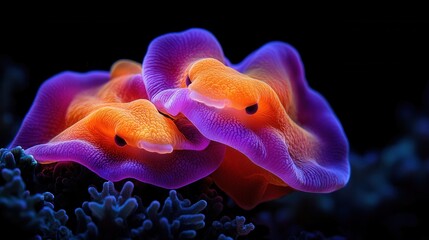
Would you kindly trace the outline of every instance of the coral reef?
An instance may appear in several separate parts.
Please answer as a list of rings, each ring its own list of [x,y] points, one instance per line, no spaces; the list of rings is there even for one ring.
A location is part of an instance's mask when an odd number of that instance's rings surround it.
[[[27,190],[19,168],[10,169],[6,168],[2,170],[2,183],[0,187],[0,224],[8,229],[16,231],[16,236],[22,238],[67,239],[191,239],[196,237],[206,239],[232,239],[249,234],[254,228],[254,224],[245,224],[245,217],[237,217],[232,220],[228,217],[224,217],[205,228],[205,215],[201,212],[206,209],[208,203],[204,200],[200,200],[193,204],[187,199],[183,199],[175,190],[171,190],[163,205],[158,201],[152,201],[147,207],[143,206],[141,199],[137,196],[133,196],[134,184],[129,181],[125,183],[120,191],[116,190],[113,182],[105,182],[101,191],[97,191],[95,187],[89,187],[88,190],[91,200],[83,203],[81,208],[76,208],[74,212],[76,217],[73,232],[69,229],[68,216],[65,210],[54,211],[54,195],[48,192],[32,195]],[[212,201],[215,209],[223,208],[221,196],[215,196]],[[198,235],[200,229],[203,235]]]
[[[63,208],[69,212],[73,212],[75,208],[80,207],[84,201],[89,200],[88,189],[89,185],[96,186],[102,186],[104,180],[100,178],[94,173],[83,166],[72,162],[64,162],[48,165],[42,165],[40,169],[36,169],[36,179],[38,183],[38,191],[47,191],[52,192],[55,196],[55,206],[58,208]]]
[[[242,216],[237,216],[232,221],[229,217],[225,216],[218,221],[214,221],[212,225],[213,229],[217,232],[221,232],[218,239],[235,239],[240,236],[245,236],[255,229],[255,225],[251,223],[245,224],[246,218]]]
[[[91,187],[88,190],[90,194],[92,201],[83,203],[82,208],[78,208],[75,212],[79,219],[84,220],[83,223],[79,223],[80,226],[86,226],[86,231],[98,233],[98,237],[101,239],[112,238],[110,239],[129,237],[127,229],[128,228],[127,219],[136,209],[138,204],[136,199],[131,197],[133,187],[132,183],[128,182],[126,183],[120,193],[115,190],[112,182],[106,182],[103,186],[102,192],[98,193],[95,188]],[[96,226],[96,231],[92,230],[93,226]],[[94,221],[95,225],[91,224],[91,221]]]
[[[382,150],[374,150],[364,154],[352,153],[350,157],[353,174],[349,185],[342,190],[333,194],[321,195],[302,193],[294,193],[283,199],[260,206],[252,211],[244,212],[236,207],[226,195],[213,185],[213,181],[208,178],[177,190],[192,201],[181,200],[179,193],[172,191],[169,196],[167,191],[153,186],[128,182],[124,183],[121,191],[116,191],[112,183],[104,183],[103,190],[99,192],[93,187],[88,188],[91,183],[100,188],[103,180],[84,167],[71,163],[64,163],[53,165],[40,165],[20,147],[9,149],[0,149],[0,168],[2,172],[0,179],[0,223],[2,228],[9,229],[19,238],[70,239],[92,239],[114,237],[141,239],[146,238],[161,239],[165,238],[232,239],[236,238],[255,239],[274,239],[286,236],[291,239],[341,239],[340,235],[348,237],[371,238],[385,236],[404,238],[408,236],[418,238],[425,227],[422,220],[427,207],[429,162],[425,144],[429,138],[429,121],[427,115],[424,111],[407,117],[404,137]],[[252,227],[237,216],[245,216],[253,221],[256,229],[245,236],[240,236]],[[152,199],[161,199],[168,195],[164,205]],[[193,211],[188,212],[189,218],[183,217],[183,208]],[[228,219],[222,215],[233,216]],[[45,193],[46,189],[54,194]],[[146,196],[142,200],[137,196]],[[140,189],[132,189],[136,185]],[[189,202],[197,202],[194,206]]]
[[[424,239],[427,231],[424,220],[428,211],[429,187],[429,106],[422,110],[406,105],[399,111],[403,133],[386,147],[365,152],[352,151],[349,157],[352,171],[350,182],[343,190],[330,194],[313,194],[296,192],[276,201],[264,203],[249,211],[239,208],[227,194],[214,184],[213,175],[176,190],[171,191],[136,181],[107,182],[80,164],[68,162],[52,164],[38,164],[35,159],[20,147],[0,149],[0,227],[12,232],[16,239],[191,239],[371,239],[379,238],[404,239]],[[8,103],[2,102],[1,136],[5,146],[15,131],[13,125],[19,124],[20,117],[9,118],[17,108],[11,100],[13,95],[1,95]],[[18,89],[9,79],[2,91]],[[13,76],[15,69],[8,73],[0,70],[0,77]],[[24,77],[17,72],[17,77]]]
[[[133,234],[143,239],[148,236],[153,239],[155,232],[164,234],[162,235],[157,238],[164,239],[193,238],[197,236],[197,230],[205,226],[204,218],[205,218],[204,214],[199,213],[208,205],[203,199],[192,205],[188,199],[181,200],[177,194],[173,189],[165,201],[163,207],[160,211],[160,203],[157,201],[152,202],[145,211],[147,220],[145,220],[141,226],[133,231]]]
[[[237,217],[233,220],[225,216],[218,221],[214,220],[221,214],[224,208],[223,199],[212,186],[214,182],[209,179],[203,180],[197,184],[188,187],[182,191],[192,196],[196,203],[192,204],[190,200],[184,199],[174,190],[170,191],[163,204],[156,200],[152,201],[145,207],[142,200],[139,196],[133,196],[134,184],[129,181],[124,183],[120,191],[116,190],[113,182],[103,182],[102,189],[99,193],[95,187],[87,187],[91,182],[101,186],[102,179],[97,176],[84,167],[74,163],[62,163],[46,165],[38,165],[36,161],[31,155],[27,155],[21,147],[16,147],[11,149],[0,149],[0,168],[2,175],[0,179],[0,226],[16,231],[16,236],[21,238],[66,239],[187,239],[195,238],[212,239],[228,239],[246,235],[254,229],[253,224],[245,224],[245,217]],[[154,187],[144,186],[139,191],[140,197],[147,191],[155,194],[151,198],[165,194],[166,190],[160,191]],[[32,184],[32,190],[44,193],[30,194],[28,184]],[[210,223],[206,226],[205,222],[206,214]],[[68,215],[74,212],[75,217],[69,219]],[[54,212],[54,205],[60,210]],[[42,190],[51,190],[54,194]],[[76,204],[82,205],[76,209]]]
[[[12,169],[19,168],[21,172],[21,176],[27,184],[32,184],[34,181],[35,170],[37,163],[35,159],[31,155],[27,155],[20,146],[11,149],[1,148],[0,151],[0,170],[5,169]]]
[[[37,194],[31,195],[26,189],[25,184],[21,176],[21,171],[16,168],[12,170],[6,168],[1,171],[1,177],[5,183],[0,186],[0,225],[5,229],[13,233],[15,238],[20,239],[42,238],[47,239],[56,239],[61,238],[61,234],[68,231],[62,226],[68,221],[68,216],[64,210],[54,211],[54,207],[52,203],[54,196],[48,192],[41,194]],[[62,227],[62,231],[58,231]]]
[[[195,238],[197,235],[197,230],[205,226],[204,219],[204,215],[199,213],[208,205],[203,199],[192,205],[188,199],[181,200],[176,191],[171,190],[162,208],[158,201],[154,201],[147,207],[143,207],[141,200],[137,197],[132,197],[134,185],[132,182],[126,182],[120,192],[116,191],[112,182],[105,182],[101,192],[90,186],[89,191],[92,200],[83,204],[82,208],[76,209],[76,214],[78,218],[78,234],[98,235],[98,239],[113,239],[122,238],[145,239],[184,239]]]

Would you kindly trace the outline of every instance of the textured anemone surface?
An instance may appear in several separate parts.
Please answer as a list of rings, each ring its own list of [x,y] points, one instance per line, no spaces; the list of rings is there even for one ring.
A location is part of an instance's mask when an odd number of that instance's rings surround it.
[[[83,74],[68,72],[59,74],[46,81],[41,87],[33,104],[11,146],[22,146],[41,163],[63,162],[72,161],[84,165],[105,179],[116,181],[127,178],[132,178],[166,188],[177,188],[195,181],[210,174],[219,166],[224,154],[224,148],[221,144],[209,141],[183,116],[172,117],[157,110],[148,99],[141,75],[141,65],[128,60],[121,60],[113,65],[110,73],[97,71]]]
[[[348,143],[340,123],[324,98],[308,86],[300,58],[296,50],[287,44],[279,42],[271,42],[251,54],[239,64],[233,65],[225,58],[220,45],[212,34],[202,29],[192,29],[184,32],[167,34],[156,39],[151,43],[143,62],[143,76],[150,100],[160,109],[174,116],[180,114],[185,115],[198,129],[208,139],[225,144],[227,151],[220,167],[213,175],[215,182],[241,206],[247,209],[252,208],[261,202],[280,197],[294,189],[311,192],[331,192],[344,186],[349,178]]]
[[[35,100],[11,146],[22,146],[41,163],[64,162],[72,161],[81,164],[109,181],[117,181],[130,178],[168,189],[179,188],[211,175],[217,185],[243,209],[252,209],[260,203],[278,198],[294,190],[323,193],[332,192],[344,186],[349,178],[348,143],[341,125],[330,106],[322,96],[308,86],[301,60],[296,50],[288,44],[280,42],[271,42],[252,53],[239,64],[231,64],[224,55],[221,46],[212,34],[202,29],[191,29],[183,32],[166,34],[157,38],[151,42],[142,64],[129,60],[118,60],[111,68],[110,72],[95,71],[82,74],[70,72],[61,73],[46,81],[40,88]]]

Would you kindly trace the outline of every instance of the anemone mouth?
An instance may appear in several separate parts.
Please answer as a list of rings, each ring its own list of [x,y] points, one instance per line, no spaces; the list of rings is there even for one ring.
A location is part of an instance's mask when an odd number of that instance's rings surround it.
[[[191,91],[189,97],[193,100],[204,104],[210,107],[214,107],[219,109],[223,109],[224,108],[228,105],[230,104],[230,100],[226,99],[220,99],[222,100],[214,99],[210,98],[203,95],[195,91]]]
[[[258,105],[257,103],[252,105],[251,105],[245,108],[246,113],[250,115],[252,115],[256,113],[258,109]]]
[[[114,140],[117,146],[122,147],[126,145],[127,145],[127,143],[123,138],[118,135],[115,135]]]

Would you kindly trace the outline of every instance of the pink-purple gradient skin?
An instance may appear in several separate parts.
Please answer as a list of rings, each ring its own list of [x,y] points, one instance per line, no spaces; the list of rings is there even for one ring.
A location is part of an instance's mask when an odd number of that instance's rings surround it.
[[[290,187],[299,191],[326,193],[334,191],[344,186],[348,181],[350,174],[348,158],[348,142],[339,121],[324,98],[309,87],[305,79],[303,67],[298,53],[289,45],[279,42],[269,43],[250,55],[241,64],[231,65],[225,58],[219,44],[213,35],[202,29],[193,29],[179,33],[167,34],[156,39],[151,43],[143,63],[143,75],[149,98],[159,108],[173,115],[184,114],[198,129],[204,136],[213,141],[219,142],[242,153],[254,164],[272,174],[283,181],[283,187]],[[234,92],[244,96],[250,90],[249,96],[258,96],[256,100],[272,112],[264,112],[265,116],[254,117],[256,122],[252,122],[252,116],[242,116],[245,111],[240,101],[247,101],[245,97],[235,98],[227,94],[222,98],[222,93],[230,90],[227,86],[232,86]],[[236,78],[241,81],[237,86],[229,85],[235,80],[221,77],[216,81],[216,74],[207,69],[207,73],[192,72],[195,64],[205,59],[226,65],[226,71],[233,69],[239,73],[231,73],[232,78]],[[217,178],[231,179],[230,184],[234,185],[234,180],[243,185],[234,188],[259,188],[253,181],[254,186],[246,186],[246,181],[240,181],[239,168],[236,176],[227,176],[235,173],[230,169],[223,175],[217,174]],[[274,197],[261,197],[250,203],[244,204],[246,208],[250,208],[261,202]],[[190,72],[199,77],[198,82],[188,79]],[[197,96],[202,96],[201,101],[195,98],[195,91]],[[210,80],[204,79],[205,75],[211,75]],[[213,81],[213,83],[204,85],[204,81]],[[212,89],[204,89],[200,86],[210,86]],[[253,80],[240,80],[250,76]],[[240,196],[233,196],[234,199],[240,201]],[[289,191],[285,191],[276,195],[277,197]],[[230,188],[229,195],[235,195]],[[192,89],[193,83],[198,85]],[[209,99],[207,104],[203,99]]]
[[[198,180],[208,175],[218,168],[224,155],[224,147],[218,143],[210,142],[198,132],[188,120],[182,116],[170,120],[159,112],[147,99],[147,95],[141,74],[141,66],[137,73],[125,74],[127,67],[118,72],[122,75],[113,77],[107,72],[98,71],[81,74],[82,73],[67,72],[59,74],[46,81],[40,88],[30,110],[26,116],[18,133],[10,146],[22,146],[28,154],[32,154],[39,163],[47,163],[69,161],[80,163],[107,180],[118,181],[127,178],[134,178],[143,182],[166,188],[178,188]],[[137,128],[159,128],[164,122],[169,124],[166,129],[173,127],[183,135],[184,139],[179,147],[171,152],[162,154],[148,151],[130,144],[119,146],[115,142],[114,132],[122,131],[122,137],[126,139],[137,134]],[[70,122],[70,109],[77,99],[87,108],[76,106],[74,117],[80,117]],[[148,115],[150,119],[160,119],[157,123],[145,121]],[[112,80],[117,82],[106,87]],[[138,111],[136,116],[131,110]],[[162,128],[154,130],[161,132]]]

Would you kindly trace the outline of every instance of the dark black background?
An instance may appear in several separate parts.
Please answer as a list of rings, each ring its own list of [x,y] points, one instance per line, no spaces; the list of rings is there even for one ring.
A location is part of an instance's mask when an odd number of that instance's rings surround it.
[[[19,114],[23,116],[28,110],[41,83],[52,75],[65,70],[86,71],[97,69],[108,70],[114,61],[125,58],[141,61],[151,40],[164,33],[180,31],[193,27],[205,28],[213,33],[218,39],[223,47],[226,56],[233,62],[239,62],[250,53],[269,41],[278,40],[287,42],[295,46],[301,55],[310,85],[325,96],[340,119],[349,138],[352,149],[361,152],[382,147],[395,140],[400,134],[397,118],[397,108],[404,103],[410,103],[417,107],[421,106],[423,94],[429,79],[427,73],[429,48],[428,25],[421,16],[407,15],[383,16],[379,18],[351,17],[341,17],[327,22],[316,17],[312,20],[305,16],[298,18],[288,18],[287,13],[281,14],[268,12],[244,17],[224,14],[210,15],[179,12],[177,16],[163,17],[145,17],[145,13],[124,15],[69,15],[46,15],[39,19],[28,19],[22,24],[9,17],[2,22],[0,54],[25,68],[30,79],[30,85],[16,98]],[[306,20],[311,23],[302,23]]]

